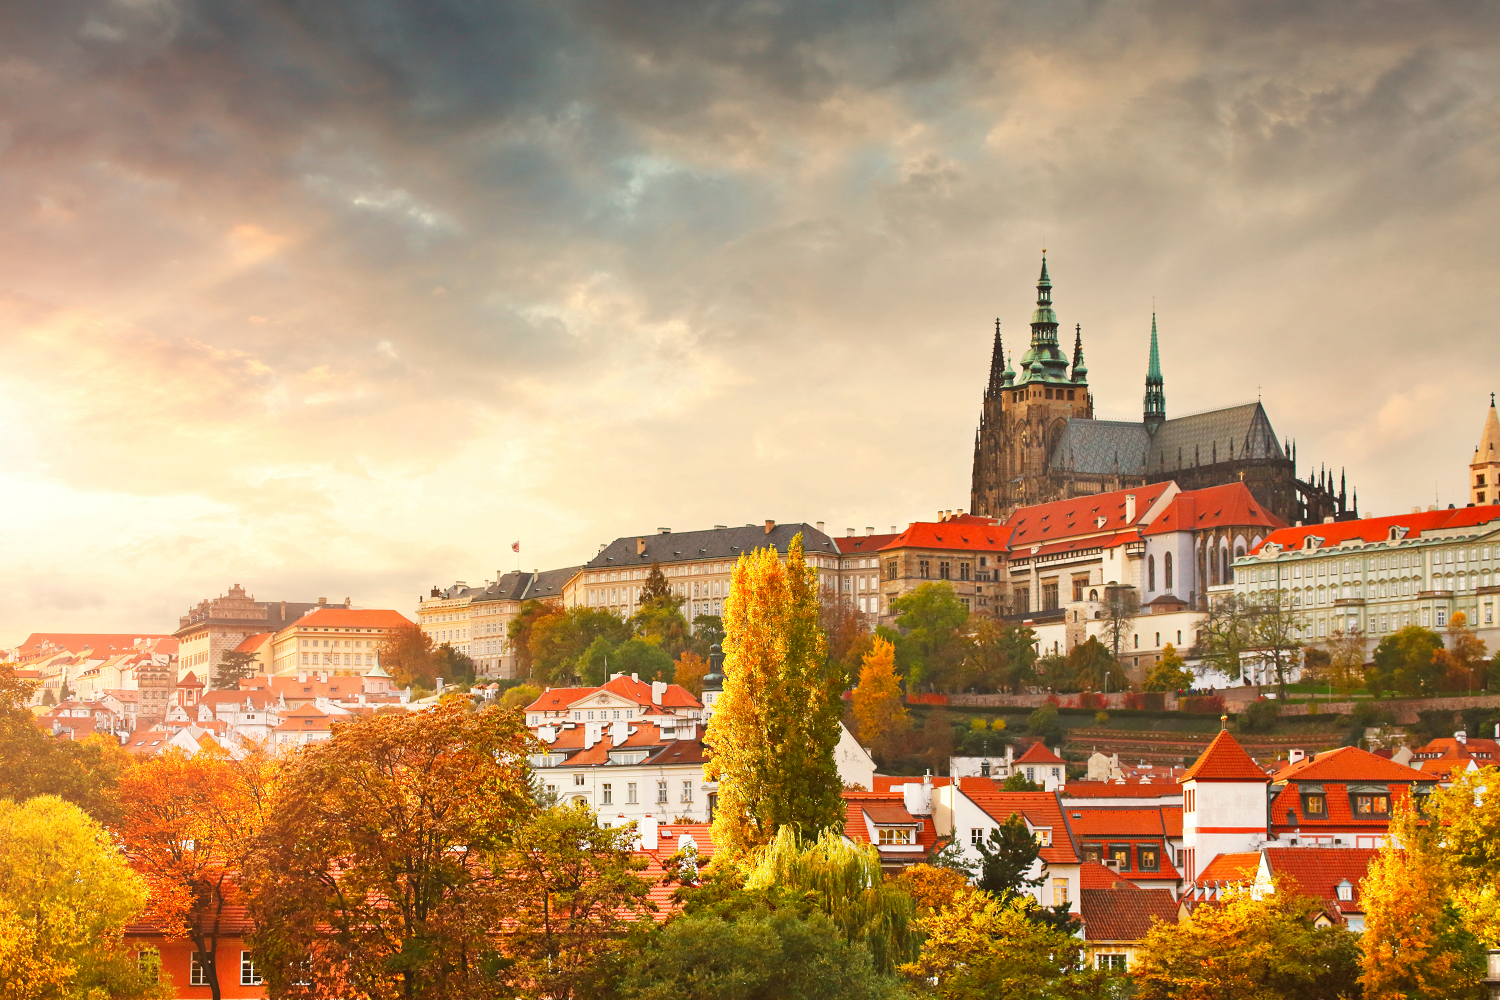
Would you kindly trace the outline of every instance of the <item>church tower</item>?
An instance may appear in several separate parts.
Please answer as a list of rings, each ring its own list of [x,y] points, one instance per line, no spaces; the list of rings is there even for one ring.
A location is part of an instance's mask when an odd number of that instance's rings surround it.
[[[1500,503],[1500,419],[1497,414],[1493,392],[1490,406],[1480,441],[1471,464],[1470,488],[1471,492],[1470,503],[1475,505],[1494,504]]]
[[[997,319],[990,373],[976,437],[971,492],[971,513],[1004,519],[1018,506],[1053,498],[1044,494],[1048,468],[1054,448],[1070,418],[1092,418],[1093,414],[1081,341],[1081,325],[1076,326],[1071,364],[1059,343],[1059,323],[1052,301],[1052,284],[1044,255],[1037,285],[1037,297],[1031,321],[1030,345],[1014,368],[1005,355]]]
[[[1165,410],[1164,383],[1159,358],[1156,315],[1153,311],[1148,368],[1144,404],[1144,421],[1148,434],[1154,436],[1166,417]]]

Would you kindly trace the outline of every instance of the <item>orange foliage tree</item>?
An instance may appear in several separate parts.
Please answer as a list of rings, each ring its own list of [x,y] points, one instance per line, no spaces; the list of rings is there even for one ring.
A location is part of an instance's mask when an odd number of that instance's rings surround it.
[[[214,1000],[222,996],[216,958],[219,941],[229,910],[244,905],[239,876],[243,857],[264,814],[266,760],[256,753],[237,760],[218,746],[209,746],[192,756],[172,747],[126,771],[118,789],[124,813],[116,829],[133,867],[145,878],[151,894],[145,916],[170,938],[190,940],[201,959]]]
[[[449,699],[426,711],[360,718],[339,725],[330,740],[305,747],[285,767],[247,867],[256,932],[252,942],[273,996],[300,998],[355,995],[375,1000],[487,997],[498,995],[504,963],[491,934],[510,916],[504,877],[492,862],[536,811],[530,795],[528,755],[542,748],[526,731],[521,713],[492,706],[477,712],[463,699]]]
[[[720,782],[719,803],[711,831],[719,850],[735,853],[769,843],[781,826],[790,825],[807,837],[834,827],[843,817],[841,786],[833,754],[841,733],[843,671],[828,661],[819,616],[818,579],[804,558],[802,537],[799,533],[788,547],[784,565],[773,546],[746,553],[735,564],[725,612],[725,684],[704,738],[711,751],[706,773]]]
[[[900,685],[895,672],[895,650],[893,644],[877,636],[870,651],[864,655],[858,685],[853,694],[853,713],[859,728],[859,737],[880,759],[887,760],[897,752],[911,728],[907,710],[903,704]]]
[[[695,696],[701,696],[703,680],[709,669],[708,660],[692,651],[685,651],[679,657],[676,662],[673,680]]]

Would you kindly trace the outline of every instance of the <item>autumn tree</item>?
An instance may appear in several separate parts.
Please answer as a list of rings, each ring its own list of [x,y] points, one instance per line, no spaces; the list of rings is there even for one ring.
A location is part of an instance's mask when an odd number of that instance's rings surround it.
[[[1138,1000],[1329,1000],[1359,997],[1359,937],[1342,927],[1315,928],[1313,920],[1326,904],[1298,895],[1289,883],[1279,882],[1271,892],[1225,889],[1221,904],[1199,906],[1181,923],[1156,923],[1141,942],[1132,974]]]
[[[237,760],[215,745],[190,756],[174,746],[132,768],[121,782],[120,795],[125,811],[117,831],[134,867],[144,876],[152,894],[147,916],[168,938],[189,940],[203,959],[204,972],[214,1000],[223,996],[216,959],[228,911],[244,904],[239,872],[263,813],[266,791],[266,763],[257,753]]]
[[[255,676],[257,669],[255,654],[239,650],[231,650],[223,653],[220,662],[216,665],[212,676],[211,687],[216,690],[229,690],[236,689],[241,681]]]
[[[1438,693],[1444,671],[1444,664],[1439,654],[1444,648],[1442,638],[1431,630],[1413,625],[1382,638],[1372,656],[1373,670],[1367,671],[1367,681],[1372,681],[1385,690],[1393,690],[1407,696],[1430,696]]]
[[[1164,648],[1161,658],[1155,663],[1141,685],[1145,691],[1173,692],[1189,689],[1192,685],[1194,678],[1191,672],[1187,670],[1185,661],[1173,645],[1167,644]]]
[[[543,693],[542,689],[532,684],[519,684],[504,691],[499,698],[496,703],[502,710],[522,710],[540,698]]]
[[[730,595],[726,603],[725,684],[704,738],[710,753],[706,774],[720,782],[719,803],[713,822],[713,836],[720,850],[733,854],[768,842],[783,825],[811,834],[832,827],[842,819],[841,785],[832,752],[841,735],[842,672],[827,662],[824,638],[818,622],[817,574],[806,564],[800,533],[789,545],[784,565],[772,546],[744,554],[735,564]]]
[[[1449,691],[1472,691],[1476,687],[1484,687],[1486,678],[1488,650],[1484,641],[1477,636],[1475,629],[1469,626],[1466,613],[1459,611],[1454,613],[1447,628],[1449,647],[1436,654],[1445,670],[1440,687]]]
[[[1231,680],[1238,680],[1241,676],[1244,656],[1254,643],[1253,632],[1254,605],[1243,595],[1230,594],[1211,600],[1207,617],[1200,631],[1199,653],[1203,660]]]
[[[575,605],[559,612],[538,618],[532,626],[528,643],[532,678],[542,685],[554,685],[576,680],[584,676],[587,667],[601,658],[595,654],[596,647],[606,654],[630,636],[630,627],[615,614],[607,610]]]
[[[17,678],[10,667],[0,665],[0,762],[0,797],[20,801],[39,795],[53,794],[86,810],[94,819],[107,824],[119,817],[117,786],[119,777],[134,761],[115,739],[100,733],[79,741],[59,740],[40,730],[28,705],[38,682]]]
[[[927,916],[950,905],[956,895],[969,884],[962,872],[953,868],[924,864],[915,864],[904,868],[894,883],[912,898],[918,918]]]
[[[507,625],[507,641],[516,659],[516,676],[531,679],[533,666],[531,647],[532,632],[538,622],[552,615],[562,613],[561,602],[554,600],[531,600],[523,603],[519,612]]]
[[[871,651],[864,656],[858,685],[853,694],[853,710],[861,739],[881,760],[888,760],[900,750],[912,727],[903,701],[899,682],[895,674],[895,651],[891,643],[877,637]]]
[[[466,699],[453,699],[422,712],[355,718],[338,726],[330,740],[308,745],[288,761],[247,865],[257,932],[252,942],[272,995],[295,998],[360,995],[374,1000],[489,997],[501,987],[503,959],[491,934],[513,912],[507,880],[493,863],[534,813],[527,756],[541,747],[527,734],[521,714],[492,707],[475,711]]]
[[[1004,622],[985,615],[973,615],[969,620],[968,679],[985,690],[1019,693],[1036,679],[1035,665],[1038,658],[1035,632],[1024,625]]]
[[[1085,641],[1076,645],[1067,653],[1067,671],[1072,681],[1071,687],[1075,689],[1098,691],[1106,690],[1123,691],[1129,688],[1129,682],[1118,660],[1097,638],[1091,636]]]
[[[1288,674],[1299,663],[1302,638],[1307,628],[1307,620],[1293,605],[1291,595],[1282,595],[1252,607],[1250,639],[1253,653],[1269,667],[1276,680],[1280,699],[1285,699]]]
[[[1354,687],[1362,680],[1367,653],[1367,643],[1365,635],[1357,630],[1348,631],[1336,630],[1325,645],[1329,655],[1326,680],[1336,687],[1345,689]]]
[[[559,1000],[592,995],[600,978],[608,975],[612,955],[624,945],[624,931],[656,908],[649,898],[650,884],[638,874],[647,865],[633,850],[637,835],[634,824],[612,828],[600,827],[589,807],[579,804],[552,807],[536,816],[520,833],[511,847],[496,856],[496,867],[508,879],[508,905],[513,907],[509,952],[517,964],[507,976],[525,995]]]
[[[1114,659],[1118,661],[1123,646],[1136,618],[1140,613],[1140,601],[1138,592],[1132,586],[1116,585],[1106,587],[1101,609],[1102,631]]]
[[[863,658],[871,649],[873,616],[859,611],[852,597],[836,591],[825,592],[820,609],[820,624],[825,634],[830,659],[841,667],[846,677],[846,683],[854,681],[858,676]]]
[[[922,917],[918,923],[925,936],[918,959],[901,967],[916,989],[947,1000],[1097,1000],[1112,993],[1110,973],[1086,967],[1081,941],[1072,934],[1033,917],[1034,901],[1022,895],[1001,900],[983,891],[965,886],[957,891],[949,904]]]
[[[681,654],[676,661],[674,666],[673,681],[697,697],[702,695],[703,678],[708,674],[709,660],[690,650]]]
[[[41,795],[20,803],[0,798],[0,995],[9,1000],[153,1000],[174,995],[168,983],[159,984],[123,945],[122,933],[146,903],[148,891],[145,881],[131,869],[107,832],[77,806],[51,795]]]
[[[396,685],[403,687],[415,684],[432,687],[436,673],[434,662],[434,645],[431,637],[416,624],[394,628],[387,632],[379,646],[379,661]]]

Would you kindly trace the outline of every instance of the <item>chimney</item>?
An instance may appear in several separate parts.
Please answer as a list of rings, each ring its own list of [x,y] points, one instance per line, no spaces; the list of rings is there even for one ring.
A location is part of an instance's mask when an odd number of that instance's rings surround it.
[[[899,533],[896,525],[892,525],[890,528],[890,533],[895,534]]]
[[[1295,764],[1300,762],[1306,758],[1306,752],[1300,749],[1291,749],[1289,752],[1289,764]]]
[[[595,722],[585,722],[584,747],[585,750],[590,749],[599,741],[601,734],[602,724]]]
[[[769,535],[775,527],[776,523],[774,520],[767,519],[764,523],[764,528],[765,534]]]
[[[872,536],[874,532],[874,528],[871,526],[867,526],[865,529],[867,536]]]
[[[642,555],[645,553],[646,547],[645,539],[642,537],[638,537],[636,541],[636,551],[638,555]]]
[[[633,672],[631,675],[632,680],[639,683],[639,678],[638,673]]]
[[[664,535],[670,534],[671,530],[669,527],[657,527],[658,534]]]
[[[657,681],[651,682],[652,694],[652,704],[660,707],[662,703],[662,696],[668,686],[665,682]]]
[[[641,850],[656,850],[658,846],[658,821],[654,815],[646,815],[637,820]]]
[[[856,530],[851,527],[846,529],[846,537],[852,537],[856,534]]]
[[[1136,515],[1136,495],[1127,493],[1125,503],[1125,518],[1127,524],[1134,523]]]
[[[816,524],[817,531],[824,532],[824,528],[825,522],[819,520]]]
[[[326,597],[318,597],[318,604],[321,605],[326,606],[328,602]]]
[[[607,547],[607,543],[599,543],[598,548],[598,554],[602,554]]]
[[[1464,730],[1459,730],[1454,733],[1454,739],[1461,745],[1466,745],[1467,740],[1466,731]]]

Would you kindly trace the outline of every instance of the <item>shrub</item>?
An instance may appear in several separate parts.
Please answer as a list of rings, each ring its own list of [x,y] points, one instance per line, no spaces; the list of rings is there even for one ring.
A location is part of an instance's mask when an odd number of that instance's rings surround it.
[[[1280,703],[1274,700],[1258,700],[1249,704],[1240,714],[1237,721],[1238,728],[1243,732],[1264,732],[1273,728],[1280,714]]]
[[[1102,710],[1095,712],[1094,720],[1095,724],[1102,726],[1107,724],[1109,720],[1109,715],[1107,711]]]
[[[1185,697],[1179,700],[1179,712],[1192,713],[1221,715],[1224,711],[1224,702],[1222,697],[1218,695],[1199,695]]]

